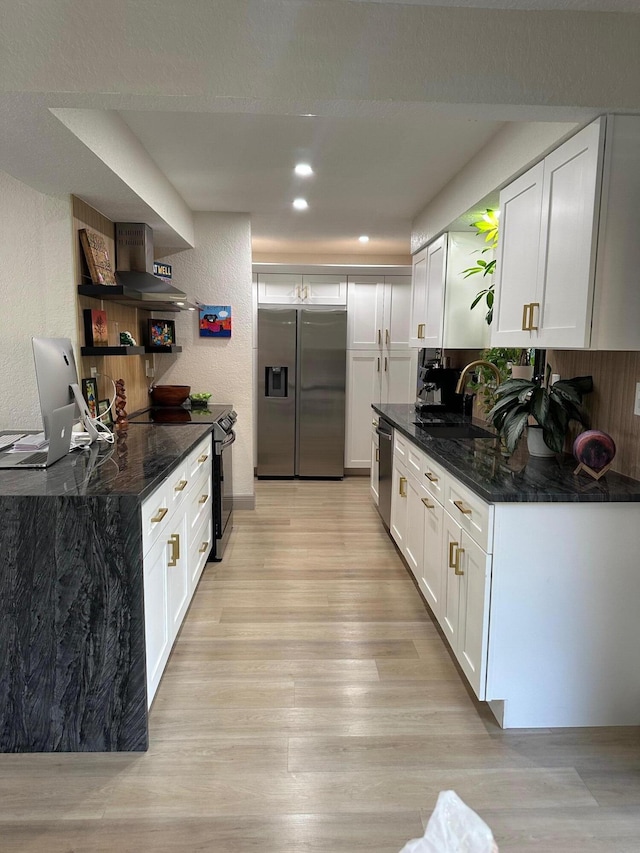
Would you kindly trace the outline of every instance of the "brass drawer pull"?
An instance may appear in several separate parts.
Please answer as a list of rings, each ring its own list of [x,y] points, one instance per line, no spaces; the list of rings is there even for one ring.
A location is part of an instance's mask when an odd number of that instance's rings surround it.
[[[529,330],[528,319],[528,313],[530,306],[529,304],[523,304],[522,326],[522,330],[525,331]]]
[[[180,480],[176,486],[174,488],[175,491],[183,491],[186,486],[187,486],[188,482],[187,480]]]
[[[377,371],[379,374],[380,370],[380,359],[378,356],[377,361]]]
[[[159,522],[164,518],[168,511],[168,508],[160,508],[155,516],[151,517],[150,521],[153,523]]]
[[[436,476],[431,472],[426,472],[425,475],[429,481],[434,482],[438,482],[438,477]]]
[[[171,567],[176,566],[178,561],[180,558],[180,538],[179,534],[172,534],[168,540],[168,544],[172,547],[172,554],[167,566]]]
[[[209,458],[209,454],[203,454],[197,459],[198,463],[203,463]]]
[[[402,476],[399,479],[399,493],[401,497],[406,497],[406,490],[403,489],[407,482],[407,478]]]
[[[528,329],[531,331],[538,331],[538,325],[533,325],[534,317],[534,308],[540,308],[540,303],[530,303],[530,311],[529,324]]]
[[[377,332],[377,339],[378,345],[381,345],[382,343],[382,334],[380,329],[378,329]]]
[[[203,504],[207,502],[209,495],[207,494],[205,494],[201,496],[198,501],[199,504]]]
[[[385,355],[384,360],[384,371],[387,372],[388,370],[388,359]]]
[[[390,338],[389,331],[387,328],[385,331],[385,344],[388,346],[390,342]]]
[[[435,508],[435,504],[429,502],[427,498],[423,498],[421,499],[426,508],[430,509],[434,509]]]
[[[463,514],[468,515],[472,515],[472,509],[468,507],[465,507],[463,501],[459,500],[454,500],[453,503],[459,511]]]
[[[464,549],[458,547],[457,549],[455,562],[454,567],[455,574],[459,576],[464,576],[464,571],[460,567],[460,560],[461,554],[464,554]]]
[[[418,324],[417,331],[417,338],[420,339],[424,339],[425,335],[425,325],[427,324],[422,323]]]
[[[209,542],[207,541],[208,542],[203,542],[201,547],[199,549],[199,553],[205,553],[209,548]]]
[[[449,558],[448,562],[449,568],[455,568],[454,555],[454,549],[458,547],[458,543],[454,541],[449,541]]]

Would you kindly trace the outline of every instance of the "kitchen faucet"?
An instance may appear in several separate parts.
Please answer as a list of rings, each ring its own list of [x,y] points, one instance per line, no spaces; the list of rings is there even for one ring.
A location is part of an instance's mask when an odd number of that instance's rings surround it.
[[[501,385],[502,378],[498,367],[494,364],[484,360],[475,360],[466,365],[463,369],[456,386],[455,393],[459,394],[464,392],[466,376],[473,367],[482,366],[489,368],[495,374],[497,385]]]

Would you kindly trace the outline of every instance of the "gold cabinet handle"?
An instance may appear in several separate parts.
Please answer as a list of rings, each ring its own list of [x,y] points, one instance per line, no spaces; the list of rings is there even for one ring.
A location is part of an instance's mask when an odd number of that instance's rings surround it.
[[[424,339],[425,335],[425,325],[427,324],[422,323],[418,324],[417,331],[417,338],[420,339]]]
[[[160,522],[166,515],[168,511],[168,508],[160,508],[155,516],[151,517],[150,522],[155,523]]]
[[[533,325],[534,317],[534,308],[540,308],[540,304],[536,302],[537,303],[530,303],[530,308],[529,325],[528,327],[529,331],[538,331],[538,325]]]
[[[304,299],[308,299],[308,295],[309,285],[305,284],[302,289],[303,289],[303,297]]]
[[[472,509],[468,507],[465,507],[463,501],[459,500],[454,500],[453,503],[460,512],[465,515],[472,515]]]
[[[387,372],[388,370],[388,359],[385,355],[384,360],[384,372]]]
[[[377,332],[377,339],[378,345],[381,345],[382,343],[382,336],[381,329],[378,329]]]
[[[378,462],[379,460],[379,450],[380,449],[376,448],[375,453],[375,461]]]
[[[179,492],[185,490],[183,489],[187,486],[188,482],[187,480],[180,480],[176,486],[175,485],[174,490]]]
[[[425,476],[429,481],[434,483],[439,481],[437,476],[436,476],[431,472],[427,472],[426,471]]]
[[[403,487],[405,486],[407,482],[407,478],[402,476],[399,479],[399,493],[401,497],[406,497],[406,491]]]
[[[377,360],[377,371],[379,374],[380,370],[380,357],[378,357]]]
[[[454,550],[459,547],[459,543],[454,541],[449,541],[449,555],[448,564],[449,568],[455,568],[454,554]]]
[[[199,553],[205,553],[209,548],[209,542],[207,541],[208,542],[203,542],[201,547],[199,549]]]
[[[168,540],[168,543],[171,547],[172,551],[171,558],[168,563],[168,566],[171,567],[176,566],[178,561],[180,558],[180,538],[179,534],[172,534]]]
[[[528,317],[528,313],[530,305],[528,304],[523,304],[522,325],[522,330],[525,331],[529,330],[529,326],[527,321]]]
[[[390,339],[389,331],[387,328],[385,331],[385,344],[388,345],[389,345]]]
[[[208,494],[205,494],[201,496],[198,501],[199,504],[205,504],[208,499]]]
[[[378,422],[376,420],[372,420],[372,426],[376,427],[378,426]]]
[[[427,498],[421,498],[422,502],[425,506],[425,507],[429,509],[434,509],[436,505],[430,502],[429,502]]]
[[[197,459],[198,463],[203,463],[209,458],[209,454],[203,454]]]
[[[464,554],[464,549],[458,547],[456,553],[455,563],[453,567],[456,575],[460,576],[464,576],[464,572],[460,567],[460,559],[462,554]]]

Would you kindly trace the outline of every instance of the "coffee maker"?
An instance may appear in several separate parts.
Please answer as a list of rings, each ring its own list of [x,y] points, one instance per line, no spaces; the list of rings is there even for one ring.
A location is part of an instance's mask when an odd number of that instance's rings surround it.
[[[419,412],[463,412],[463,395],[454,392],[461,373],[460,369],[447,367],[440,349],[425,348],[420,350],[418,354],[417,381],[417,391],[415,409]]]

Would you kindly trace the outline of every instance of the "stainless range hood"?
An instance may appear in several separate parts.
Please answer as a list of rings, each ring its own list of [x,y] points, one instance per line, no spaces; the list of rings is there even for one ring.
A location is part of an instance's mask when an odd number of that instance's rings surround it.
[[[171,284],[153,274],[153,239],[151,227],[145,223],[115,223],[116,263],[116,270],[115,274],[117,283],[122,289],[122,296],[141,307],[151,309],[180,310],[183,306],[178,303],[187,303],[187,294]]]

